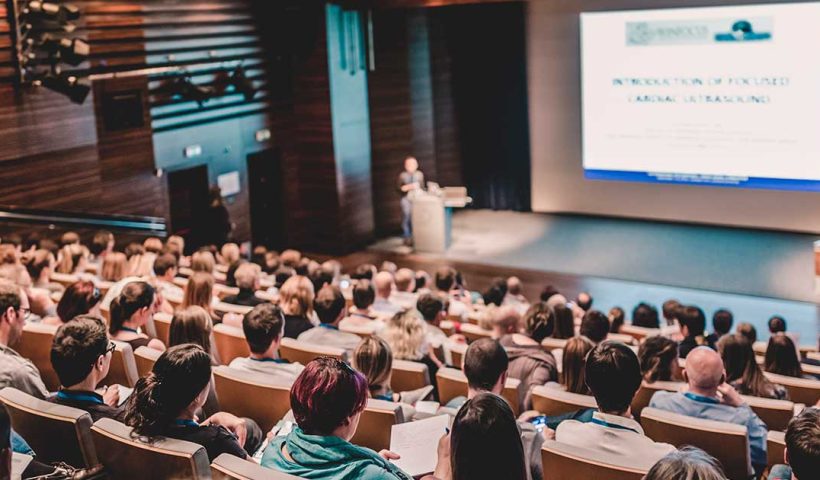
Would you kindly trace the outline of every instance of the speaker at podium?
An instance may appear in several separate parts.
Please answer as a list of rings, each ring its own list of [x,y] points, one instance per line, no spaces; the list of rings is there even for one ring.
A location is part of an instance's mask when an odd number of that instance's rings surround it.
[[[473,201],[467,194],[466,187],[441,187],[433,182],[428,182],[428,187],[426,191],[419,191],[411,198],[412,204],[413,243],[416,251],[426,253],[445,253],[451,244],[452,236],[452,213],[454,208],[464,208]]]

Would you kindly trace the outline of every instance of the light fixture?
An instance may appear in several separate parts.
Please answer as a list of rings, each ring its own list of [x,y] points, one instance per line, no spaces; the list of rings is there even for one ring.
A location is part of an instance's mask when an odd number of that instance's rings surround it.
[[[50,90],[60,93],[68,97],[73,103],[82,104],[90,93],[91,86],[86,82],[73,75],[62,75],[48,74],[40,80],[41,84]]]
[[[42,37],[39,46],[49,53],[52,58],[62,61],[71,65],[76,66],[87,60],[90,54],[90,45],[83,40],[78,38],[55,38],[47,34]]]
[[[257,91],[253,84],[252,80],[248,78],[246,72],[240,63],[230,76],[229,83],[233,85],[236,92],[242,94],[246,101],[251,101],[255,96]]]
[[[63,3],[59,3],[51,1],[33,0],[27,3],[23,10],[23,13],[39,19],[55,21],[61,24],[65,24],[69,22],[78,20],[81,15],[79,8],[73,4]]]

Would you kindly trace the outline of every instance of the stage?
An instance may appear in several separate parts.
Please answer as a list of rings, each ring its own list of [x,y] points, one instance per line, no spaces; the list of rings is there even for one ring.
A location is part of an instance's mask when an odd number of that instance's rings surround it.
[[[530,298],[547,282],[563,287],[569,296],[586,289],[594,295],[596,308],[604,310],[617,305],[628,311],[641,300],[658,305],[670,298],[701,306],[709,317],[716,308],[729,307],[735,314],[735,322],[752,322],[763,340],[767,337],[766,320],[773,314],[783,315],[789,323],[789,329],[800,333],[801,343],[816,345],[820,322],[816,303],[820,297],[815,291],[813,242],[818,237],[806,234],[573,215],[558,215],[480,210],[464,210],[455,213],[453,219],[452,245],[444,255],[412,253],[397,236],[376,242],[359,258],[394,259],[397,263],[412,262],[430,267],[444,262],[474,272],[481,279],[471,287],[480,289],[490,276],[517,274],[540,284],[527,286]]]

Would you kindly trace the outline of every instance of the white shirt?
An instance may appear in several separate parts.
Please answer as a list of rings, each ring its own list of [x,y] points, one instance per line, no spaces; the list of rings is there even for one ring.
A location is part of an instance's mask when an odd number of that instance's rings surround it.
[[[398,291],[393,291],[390,296],[388,300],[391,304],[397,305],[404,309],[412,309],[416,308],[417,301],[417,297],[415,293],[410,292]]]
[[[239,357],[231,361],[229,368],[242,371],[262,374],[284,380],[293,382],[305,367],[299,363],[290,363],[269,359],[259,360],[248,357]]]
[[[633,465],[637,468],[648,470],[662,457],[675,450],[674,446],[664,443],[657,443],[647,437],[639,424],[632,419],[594,411],[592,423],[584,423],[574,420],[568,420],[561,422],[556,430],[555,438],[558,442],[599,451],[622,458],[624,464]]]

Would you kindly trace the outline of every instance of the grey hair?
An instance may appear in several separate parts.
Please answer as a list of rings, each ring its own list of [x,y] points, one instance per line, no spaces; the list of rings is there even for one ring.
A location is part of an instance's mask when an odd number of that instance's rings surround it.
[[[663,456],[649,471],[642,480],[726,480],[721,464],[713,457],[698,448],[687,446]]]

